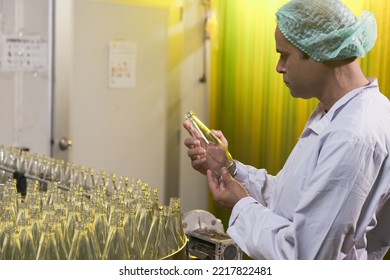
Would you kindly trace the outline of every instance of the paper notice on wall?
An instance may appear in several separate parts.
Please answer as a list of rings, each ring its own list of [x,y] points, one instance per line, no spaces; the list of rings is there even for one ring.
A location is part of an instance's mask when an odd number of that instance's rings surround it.
[[[111,41],[109,48],[109,88],[134,88],[136,83],[136,47],[135,43],[130,42],[126,41]]]
[[[38,35],[27,35],[22,36],[16,35],[2,35],[1,68],[4,71],[39,71],[46,70],[48,66],[47,60],[48,54],[47,42],[42,38]]]

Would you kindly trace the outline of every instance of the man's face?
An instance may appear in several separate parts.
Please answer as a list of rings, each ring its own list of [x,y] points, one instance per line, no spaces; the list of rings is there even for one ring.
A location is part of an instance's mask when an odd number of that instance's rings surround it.
[[[282,75],[283,73],[283,81],[290,90],[292,96],[306,99],[314,97],[319,98],[323,92],[323,88],[325,71],[325,65],[310,58],[304,58],[302,52],[287,40],[277,27],[275,31],[276,51],[281,54],[275,70]]]

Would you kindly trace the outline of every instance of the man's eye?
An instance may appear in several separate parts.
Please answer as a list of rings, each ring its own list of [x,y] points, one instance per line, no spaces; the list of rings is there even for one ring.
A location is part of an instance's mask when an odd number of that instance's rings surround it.
[[[286,54],[280,54],[280,59],[285,60],[287,59],[288,55]]]

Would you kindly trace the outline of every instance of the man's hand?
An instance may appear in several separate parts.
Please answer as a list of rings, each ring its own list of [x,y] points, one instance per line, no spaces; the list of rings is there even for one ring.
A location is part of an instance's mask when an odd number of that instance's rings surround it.
[[[246,190],[238,181],[234,180],[228,171],[226,167],[223,167],[221,171],[221,175],[219,178],[215,176],[214,172],[210,170],[207,170],[208,184],[214,200],[219,206],[230,209],[233,208],[236,203],[241,199],[250,195],[248,193]]]
[[[216,130],[212,130],[213,134],[220,139],[225,146],[218,144],[207,144],[204,139],[201,138],[200,135],[194,135],[197,131],[192,131],[190,123],[187,121],[183,121],[183,127],[189,132],[192,137],[184,139],[184,143],[188,149],[187,154],[191,160],[191,164],[194,169],[205,175],[208,169],[211,169],[219,178],[221,168],[229,165],[227,160],[225,150],[228,144],[226,139],[221,131]]]
[[[188,149],[187,153],[189,157],[191,160],[191,164],[194,169],[205,175],[206,175],[207,169],[208,169],[206,161],[207,157],[206,156],[206,144],[203,139],[198,139],[194,137],[189,137],[184,140],[184,144]],[[188,121],[184,121],[183,123],[183,127],[192,135],[192,131],[190,123]]]

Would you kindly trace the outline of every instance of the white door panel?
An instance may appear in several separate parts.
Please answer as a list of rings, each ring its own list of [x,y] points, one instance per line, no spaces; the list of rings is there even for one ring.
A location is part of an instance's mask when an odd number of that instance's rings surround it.
[[[122,176],[140,179],[159,189],[159,193],[163,196],[165,147],[165,109],[166,81],[167,11],[163,9],[156,9],[117,4],[109,4],[93,1],[77,0],[67,4],[72,28],[65,39],[65,45],[62,45],[61,37],[56,38],[57,47],[61,47],[62,61],[66,61],[69,72],[64,75],[68,78],[69,103],[68,110],[62,113],[68,114],[69,124],[64,132],[56,132],[56,143],[63,135],[72,140],[73,144],[67,155],[68,161]],[[136,87],[122,89],[110,88],[108,83],[109,65],[109,42],[122,39],[136,44]],[[59,81],[60,85],[66,84]]]
[[[4,41],[5,36],[15,36],[22,40],[32,36],[39,36],[43,41],[42,47],[45,46],[45,51],[39,61],[47,61],[45,67],[38,71],[30,71],[26,66],[11,70],[5,67],[4,61],[0,61],[0,125],[1,129],[0,138],[0,144],[10,147],[10,146],[27,148],[34,152],[50,156],[51,124],[52,80],[51,70],[52,20],[52,0],[2,0],[0,7],[0,49],[9,51],[12,45]],[[20,44],[14,49],[22,58],[27,52],[27,44]],[[6,52],[7,57],[3,59],[17,60],[10,52]]]

